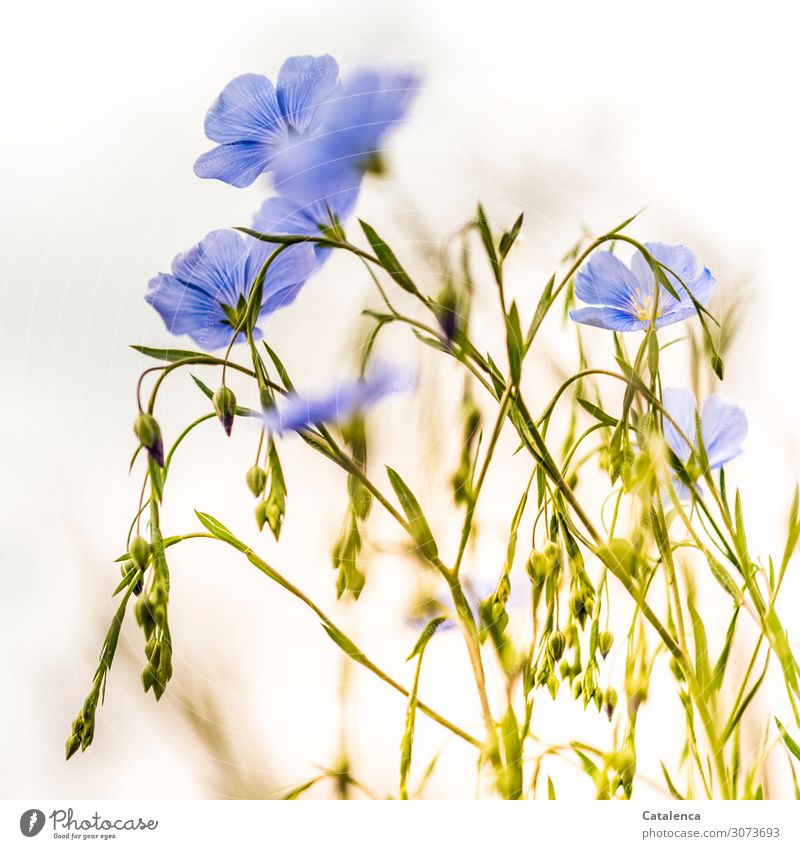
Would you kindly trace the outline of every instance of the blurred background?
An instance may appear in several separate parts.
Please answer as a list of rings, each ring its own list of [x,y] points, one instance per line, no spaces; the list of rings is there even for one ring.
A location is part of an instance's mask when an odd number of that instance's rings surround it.
[[[92,748],[64,764],[63,742],[90,684],[112,609],[109,597],[142,480],[127,474],[136,377],[147,364],[128,344],[170,345],[171,339],[143,296],[147,280],[214,227],[246,224],[266,193],[264,184],[241,190],[193,176],[192,162],[211,145],[203,136],[202,116],[227,81],[245,71],[274,75],[288,54],[329,52],[346,72],[369,60],[419,68],[426,81],[408,124],[391,139],[389,179],[366,186],[357,212],[388,238],[423,288],[428,250],[472,215],[478,198],[499,228],[525,210],[524,236],[509,263],[509,287],[526,310],[583,228],[602,233],[644,207],[631,232],[641,239],[688,243],[719,279],[718,308],[739,302],[740,327],[728,355],[724,393],[746,407],[751,427],[746,452],[730,469],[745,495],[750,547],[764,556],[782,551],[786,514],[800,468],[797,323],[800,305],[795,256],[800,137],[796,111],[798,10],[770,0],[753,9],[730,3],[448,2],[143,2],[133,5],[51,1],[7,9],[0,45],[3,93],[0,331],[3,371],[0,639],[3,667],[0,789],[6,797],[278,797],[347,757],[354,774],[373,794],[395,793],[406,701],[357,667],[348,669],[311,614],[222,546],[184,543],[171,556],[175,676],[160,705],[141,692],[142,639],[132,618],[126,622]],[[389,674],[409,684],[413,670],[404,661],[417,636],[406,620],[426,579],[417,565],[396,553],[402,542],[377,510],[371,522],[367,588],[357,605],[336,602],[329,554],[344,512],[345,479],[295,439],[281,448],[290,501],[280,546],[257,534],[244,478],[258,438],[242,427],[227,441],[218,427],[195,432],[178,456],[163,517],[167,533],[195,530],[194,506],[219,517],[321,604]],[[375,474],[390,461],[416,489],[446,551],[455,551],[459,525],[446,485],[459,451],[451,423],[461,387],[436,357],[424,357],[417,398],[388,402],[370,418]],[[306,390],[355,367],[366,324],[357,314],[375,301],[370,280],[348,257],[334,257],[291,307],[268,319],[266,335]],[[508,524],[529,470],[507,434],[484,497],[479,547],[469,555],[469,575],[495,577],[502,561]],[[423,699],[463,727],[481,733],[463,642],[453,631],[432,642],[420,684]],[[675,764],[682,734],[670,680],[656,678],[640,717],[639,752],[643,795],[661,795],[659,758]],[[420,717],[412,781],[441,749],[427,792],[432,797],[471,797],[475,790],[472,750]],[[538,407],[577,355],[555,319],[526,364],[527,389]],[[608,744],[608,722],[574,709],[565,695],[535,715],[539,735],[560,743],[578,734]],[[187,375],[173,377],[159,414],[168,439],[207,406]],[[592,797],[582,773],[564,764],[554,769],[560,797]],[[495,306],[488,283],[477,293],[478,334],[493,338]],[[413,340],[398,332],[384,339],[386,351],[414,360]],[[677,348],[666,367],[677,384],[689,378]],[[789,576],[783,611],[797,603],[798,581]],[[330,781],[315,785],[310,795],[335,796],[342,790]],[[774,795],[786,795],[785,777],[777,766]],[[611,653],[612,673],[625,662]]]

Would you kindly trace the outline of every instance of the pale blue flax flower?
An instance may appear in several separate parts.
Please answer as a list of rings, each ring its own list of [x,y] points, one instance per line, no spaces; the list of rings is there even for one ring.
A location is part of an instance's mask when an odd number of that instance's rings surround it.
[[[743,452],[742,444],[748,432],[748,424],[744,409],[718,394],[712,394],[705,400],[700,417],[700,426],[702,441],[711,470],[720,468]],[[698,444],[696,415],[698,408],[694,394],[687,388],[663,388],[662,403],[670,418],[663,416],[664,435],[669,446],[693,478],[698,477],[702,470],[698,468],[696,451]],[[676,488],[680,497],[688,497],[688,489],[676,480]]]
[[[304,203],[322,198],[331,198],[341,193],[357,189],[364,171],[370,170],[380,173],[383,169],[383,151],[385,135],[403,120],[420,86],[420,79],[414,72],[370,69],[357,72],[344,81],[320,108],[320,121],[318,130],[299,140],[276,161],[274,179],[277,192]]]
[[[168,330],[175,335],[187,334],[204,350],[214,350],[229,344],[243,316],[253,283],[275,247],[230,230],[211,231],[200,243],[173,259],[171,273],[160,273],[150,280],[145,298],[160,314]],[[309,245],[300,244],[282,251],[270,264],[265,280],[260,315],[266,315],[292,302],[307,279],[317,267],[314,251]],[[241,331],[236,341],[241,341],[244,337]],[[256,327],[256,338],[261,335]]]
[[[325,423],[345,424],[353,417],[364,412],[390,394],[409,392],[416,384],[416,375],[412,369],[387,363],[375,363],[363,378],[351,379],[341,379],[328,391],[317,396],[304,397],[292,392],[278,401],[278,405],[264,411],[264,424],[270,432],[281,434]]]
[[[651,321],[655,302],[655,279],[652,269],[642,253],[636,250],[629,268],[609,251],[594,253],[577,275],[575,294],[580,300],[593,305],[570,311],[570,317],[576,322],[606,329],[625,332],[647,329]],[[708,303],[716,281],[709,269],[699,266],[693,252],[681,245],[672,246],[661,243],[646,243],[645,246],[655,260],[664,266],[663,270],[672,287],[679,296],[678,300],[661,285],[658,292],[656,328],[687,319],[696,314],[696,309],[686,290],[690,290],[695,299],[704,306]]]
[[[245,74],[229,83],[209,110],[205,122],[205,133],[219,145],[201,156],[194,165],[199,177],[219,179],[238,187],[250,185],[261,173],[272,172],[277,193],[297,201],[301,206],[345,192],[349,201],[341,206],[353,205],[363,171],[377,159],[384,134],[405,116],[410,100],[419,84],[412,74],[389,72],[361,71],[343,84],[338,82],[339,68],[334,58],[327,56],[299,56],[288,58],[279,71],[276,87],[263,75]]]
[[[234,79],[228,84],[208,111],[205,121],[205,133],[219,145],[200,157],[193,167],[199,177],[218,179],[238,187],[250,185],[260,175],[270,169],[279,155],[294,144],[318,131],[321,119],[320,108],[337,87],[339,71],[337,62],[327,54],[319,57],[305,55],[288,58],[280,69],[276,86],[263,75],[245,74]]]

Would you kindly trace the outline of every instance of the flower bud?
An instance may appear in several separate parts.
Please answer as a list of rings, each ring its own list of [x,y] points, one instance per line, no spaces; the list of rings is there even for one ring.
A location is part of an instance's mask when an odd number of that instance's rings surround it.
[[[608,687],[604,695],[604,701],[606,714],[610,722],[613,715],[618,699],[617,694],[614,688]]]
[[[575,700],[579,699],[583,692],[582,681],[580,678],[576,678],[573,683],[572,692],[573,697]]]
[[[249,489],[255,497],[259,497],[264,491],[267,480],[267,475],[265,471],[256,464],[249,469],[246,474],[246,481]]]
[[[81,741],[79,736],[73,733],[68,739],[66,743],[66,759],[69,760],[79,749],[81,745]]]
[[[548,650],[554,661],[559,661],[563,655],[566,645],[566,637],[561,631],[557,630],[550,635],[548,643]]]
[[[550,675],[547,681],[547,688],[550,694],[552,699],[555,699],[558,691],[559,685],[559,681],[554,675]]]
[[[613,636],[611,632],[607,630],[605,630],[599,634],[598,644],[602,657],[605,659],[611,649],[613,642]]]
[[[230,436],[234,420],[236,405],[236,399],[234,393],[226,386],[222,386],[217,391],[213,397],[213,405],[219,419],[227,435]]]
[[[263,528],[268,519],[268,509],[266,501],[261,500],[256,504],[255,515],[257,524],[260,532]]]
[[[527,568],[528,575],[531,581],[535,585],[539,585],[546,579],[549,568],[549,563],[545,555],[535,550],[532,550],[528,559]]]
[[[137,535],[132,540],[128,552],[131,560],[143,573],[147,567],[148,561],[152,552],[152,548],[151,544],[141,537]]]
[[[565,658],[561,660],[559,667],[559,673],[562,679],[565,679],[570,676],[571,667],[568,660]]]
[[[164,462],[163,443],[159,425],[153,416],[147,413],[140,413],[134,424],[134,431],[141,444],[148,452],[157,465],[163,468]]]
[[[544,547],[543,553],[548,563],[548,570],[559,567],[561,560],[561,548],[557,543],[551,540],[548,540]]]

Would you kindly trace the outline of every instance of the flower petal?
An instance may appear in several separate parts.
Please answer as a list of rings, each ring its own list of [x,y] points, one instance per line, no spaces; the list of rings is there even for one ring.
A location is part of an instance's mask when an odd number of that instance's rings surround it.
[[[224,323],[225,316],[218,303],[201,291],[187,285],[170,274],[158,274],[149,283],[144,299],[158,311],[168,331],[176,335],[188,334],[204,350],[213,350],[227,344],[231,339],[232,328]]]
[[[575,322],[610,330],[625,332],[646,329],[647,322],[636,319],[630,312],[609,306],[595,306],[582,308],[570,311],[569,316]]]
[[[265,76],[253,74],[246,74],[235,78],[223,90],[209,110],[205,119],[205,131],[208,138],[221,144],[227,144],[245,141],[266,143],[273,145],[286,138],[287,129],[274,86]]]
[[[633,317],[633,303],[637,295],[637,288],[640,284],[632,273],[618,258],[608,251],[601,251],[593,254],[582,267],[577,276],[575,291],[578,298],[586,303],[613,307],[626,311]]]
[[[345,422],[389,394],[409,391],[416,383],[416,375],[408,369],[386,364],[375,364],[365,378],[354,380],[342,380],[329,392],[314,398],[304,398],[294,393],[286,396],[280,403],[280,407],[272,407],[264,413],[265,426],[272,432],[283,433],[287,431],[300,429],[325,422]]]
[[[206,235],[199,243],[175,258],[172,265],[172,273],[187,285],[204,292],[207,297],[231,306],[235,306],[239,298],[247,292],[251,281],[247,281],[248,245],[244,236],[232,230],[215,230]]]
[[[264,315],[271,313],[293,301],[308,278],[317,269],[317,262],[314,250],[309,244],[299,244],[280,253],[271,264],[268,270],[265,282],[263,302],[260,313]],[[255,254],[255,261],[248,266],[252,284],[261,268],[262,262],[259,255]]]
[[[218,146],[201,155],[194,164],[194,173],[201,178],[210,179],[217,179],[239,188],[249,186],[270,166],[276,151],[272,145],[258,142],[238,142]]]
[[[748,423],[746,415],[742,408],[718,394],[713,394],[704,402],[701,418],[703,440],[711,469],[720,467],[742,452],[742,444],[748,432]]]
[[[317,56],[304,55],[289,58],[283,63],[278,76],[277,99],[283,114],[290,125],[300,134],[306,133],[316,122],[320,105],[326,100],[336,87],[339,71],[337,62],[329,55]]]
[[[674,422],[664,416],[663,423],[664,434],[667,442],[679,459],[684,463],[689,459],[696,443],[696,421],[697,405],[695,397],[691,390],[684,388],[664,388],[662,394],[662,402],[666,411]],[[691,440],[691,446],[687,441]]]

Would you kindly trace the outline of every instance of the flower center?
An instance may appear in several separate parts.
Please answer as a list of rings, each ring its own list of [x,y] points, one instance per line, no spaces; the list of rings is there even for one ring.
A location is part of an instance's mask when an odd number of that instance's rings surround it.
[[[634,294],[631,298],[631,302],[634,316],[641,321],[649,321],[652,317],[654,302],[654,298],[653,294],[643,295],[641,289],[637,287]],[[660,308],[655,317],[658,318],[662,315]]]

